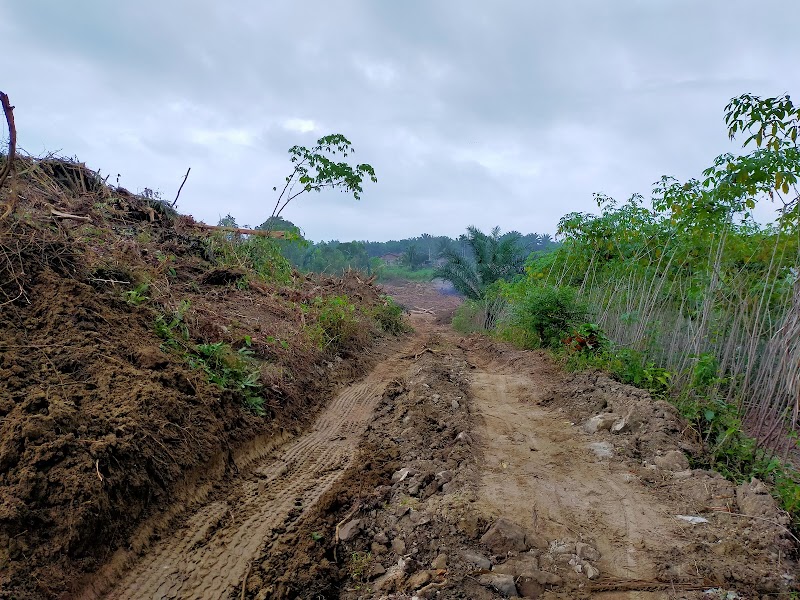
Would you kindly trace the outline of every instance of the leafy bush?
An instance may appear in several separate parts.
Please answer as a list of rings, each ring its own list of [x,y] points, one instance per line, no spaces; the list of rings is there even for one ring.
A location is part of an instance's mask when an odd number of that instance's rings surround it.
[[[233,350],[230,345],[220,342],[200,344],[195,346],[195,354],[189,354],[186,359],[192,368],[201,369],[206,375],[209,381],[224,389],[234,390],[242,395],[245,406],[258,416],[263,416],[267,413],[264,408],[264,399],[260,394],[262,387],[259,381],[260,371],[252,362],[253,352],[246,346],[237,351]]]
[[[255,271],[264,280],[288,285],[292,279],[292,267],[288,260],[282,255],[280,247],[275,240],[258,236],[254,236],[246,239],[229,234],[211,236],[207,244],[206,252],[217,264],[231,268]]]
[[[149,283],[143,283],[130,290],[125,292],[124,295],[127,303],[133,306],[138,306],[151,299],[146,295],[149,289]]]
[[[360,320],[355,306],[351,303],[346,295],[317,297],[309,304],[302,304],[301,308],[306,316],[311,318],[314,322],[307,326],[307,332],[316,345],[322,350],[331,346],[335,348],[344,346],[350,340],[358,335]]]
[[[266,414],[264,407],[264,399],[260,394],[262,387],[259,382],[260,372],[253,360],[254,353],[250,350],[251,340],[248,335],[245,339],[245,347],[237,351],[233,350],[230,345],[220,342],[191,345],[188,328],[184,319],[190,305],[189,301],[183,300],[170,316],[160,314],[155,321],[155,332],[163,341],[162,350],[176,352],[193,368],[202,370],[209,381],[223,388],[237,392],[242,396],[245,406],[259,417]]]
[[[510,323],[520,328],[528,334],[529,345],[556,348],[571,331],[582,323],[588,320],[589,314],[588,307],[577,300],[577,292],[572,288],[533,284],[527,280],[509,287],[508,292],[513,301],[513,310]]]
[[[400,335],[409,331],[410,328],[403,318],[404,308],[396,303],[390,296],[382,295],[381,297],[382,303],[376,307],[373,312],[373,317],[376,321],[382,330],[393,335]]]
[[[591,323],[585,323],[572,331],[570,335],[563,340],[564,344],[573,352],[584,352],[597,353],[608,348],[610,344],[609,340],[598,324]]]
[[[455,311],[452,318],[452,325],[454,329],[460,333],[467,335],[484,330],[485,316],[483,307],[480,302],[472,300],[465,300]]]
[[[173,312],[171,316],[161,315],[157,316],[155,322],[155,330],[158,337],[165,341],[162,344],[162,350],[181,348],[184,347],[189,338],[188,329],[184,321],[184,317],[190,306],[189,300],[183,300]]]

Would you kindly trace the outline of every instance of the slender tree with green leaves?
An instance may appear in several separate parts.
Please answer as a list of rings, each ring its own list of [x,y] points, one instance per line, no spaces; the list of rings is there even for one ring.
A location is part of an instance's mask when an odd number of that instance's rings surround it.
[[[355,152],[350,141],[343,134],[332,134],[318,139],[316,145],[311,148],[295,145],[289,151],[293,168],[292,173],[286,177],[285,183],[277,199],[271,218],[279,217],[281,213],[291,201],[305,193],[334,189],[353,194],[354,199],[359,200],[363,191],[362,186],[365,178],[377,183],[377,178],[373,167],[365,163],[352,165],[344,161],[338,161],[334,158],[338,155],[345,159]],[[277,192],[277,186],[272,190]]]

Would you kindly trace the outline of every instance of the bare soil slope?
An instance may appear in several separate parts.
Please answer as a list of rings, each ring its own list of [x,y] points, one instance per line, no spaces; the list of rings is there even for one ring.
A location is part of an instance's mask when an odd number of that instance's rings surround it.
[[[372,351],[380,334],[370,315],[383,304],[376,289],[358,278],[308,278],[295,274],[280,284],[266,282],[245,266],[230,265],[210,236],[197,229],[191,217],[177,215],[169,206],[108,186],[86,167],[69,161],[24,159],[16,165],[17,174],[0,191],[0,206],[14,208],[0,220],[0,598],[71,598],[87,576],[121,553],[144,553],[153,537],[167,534],[184,508],[208,496],[239,469],[252,449],[301,434],[342,381],[351,382],[380,357]],[[189,366],[184,349],[203,343],[225,343],[234,354],[240,347],[253,353],[264,403],[263,417],[247,409],[239,392],[211,384],[202,369]],[[323,348],[308,332],[316,323],[313,310],[301,310],[320,299],[348,297],[355,305],[352,329]],[[156,319],[173,320],[182,306],[175,330],[184,348],[172,352],[156,334]]]

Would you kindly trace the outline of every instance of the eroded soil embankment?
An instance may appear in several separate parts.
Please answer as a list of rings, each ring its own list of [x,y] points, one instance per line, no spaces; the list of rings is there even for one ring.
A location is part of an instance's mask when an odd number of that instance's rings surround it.
[[[247,465],[225,491],[214,494],[213,500],[194,508],[192,516],[137,560],[128,553],[121,555],[79,596],[83,598],[135,599],[142,598],[223,598],[242,581],[266,540],[276,531],[282,531],[300,518],[352,463],[361,436],[371,417],[374,407],[397,370],[406,351],[402,350],[377,364],[366,378],[344,389],[319,415],[310,431],[293,441],[269,448]],[[125,566],[128,570],[120,581],[107,590],[111,581]]]
[[[55,159],[37,160],[19,159],[14,186],[0,188],[0,204],[7,200],[13,211],[0,220],[0,597],[18,600],[70,597],[75,588],[119,553],[145,553],[153,536],[169,535],[172,520],[187,506],[200,502],[271,444],[303,433],[342,382],[352,382],[374,363],[372,351],[395,316],[376,288],[352,272],[340,277],[301,275],[274,257],[253,254],[241,240],[206,233],[188,216],[178,215],[170,206],[111,186],[80,163]]]
[[[424,344],[380,401],[353,466],[325,493],[308,517],[272,535],[245,583],[245,598],[432,598],[495,598],[514,595],[536,598],[710,598],[706,590],[734,590],[742,597],[772,597],[797,587],[791,538],[763,484],[735,486],[711,472],[689,469],[686,455],[695,451],[692,442],[680,436],[685,426],[669,405],[597,374],[564,375],[543,355],[515,350],[479,338],[461,339],[449,331],[422,324]],[[679,517],[700,517],[706,521],[695,525]]]

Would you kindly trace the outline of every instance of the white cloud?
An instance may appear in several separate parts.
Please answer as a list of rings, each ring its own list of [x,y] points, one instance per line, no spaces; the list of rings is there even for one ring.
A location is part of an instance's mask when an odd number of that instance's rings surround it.
[[[288,131],[300,133],[307,133],[315,131],[317,127],[314,121],[309,119],[289,118],[282,123],[283,128]]]

